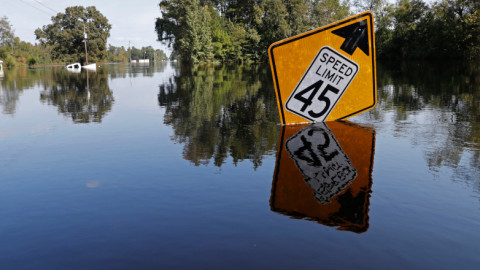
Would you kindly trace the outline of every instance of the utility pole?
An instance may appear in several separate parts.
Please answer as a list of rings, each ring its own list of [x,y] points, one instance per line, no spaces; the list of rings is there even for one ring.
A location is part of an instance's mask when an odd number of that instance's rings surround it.
[[[130,39],[129,42],[129,54],[130,64],[132,60],[131,57],[131,52],[130,43]]]
[[[84,39],[85,47],[86,61],[86,65],[88,65],[88,59],[87,44],[87,35],[85,29],[85,24],[84,27]]]

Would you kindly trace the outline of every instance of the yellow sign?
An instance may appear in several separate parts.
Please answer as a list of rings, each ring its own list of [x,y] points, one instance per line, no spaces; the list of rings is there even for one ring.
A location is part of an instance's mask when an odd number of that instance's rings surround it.
[[[268,50],[280,116],[282,124],[289,124],[330,121],[348,118],[373,108],[377,101],[376,88],[375,47],[373,21],[373,13],[365,12],[349,18],[272,44]]]

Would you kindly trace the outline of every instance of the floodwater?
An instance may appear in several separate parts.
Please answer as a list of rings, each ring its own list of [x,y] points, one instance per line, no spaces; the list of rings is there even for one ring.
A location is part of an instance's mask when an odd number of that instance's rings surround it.
[[[240,66],[236,65],[182,67],[176,63],[160,63],[150,66],[105,64],[95,72],[70,73],[63,67],[6,69],[0,79],[0,269],[346,269],[477,269],[480,265],[480,71],[477,65],[446,65],[415,63],[392,67],[378,64],[378,103],[375,109],[342,122],[284,127],[280,126],[272,79],[267,65]]]

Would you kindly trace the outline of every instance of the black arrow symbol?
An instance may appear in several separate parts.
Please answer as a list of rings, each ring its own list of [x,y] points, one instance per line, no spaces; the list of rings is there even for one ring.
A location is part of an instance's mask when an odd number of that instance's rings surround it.
[[[332,31],[332,33],[341,37],[345,38],[345,40],[341,46],[342,50],[351,55],[352,55],[357,47],[361,49],[369,57],[368,34],[367,19],[341,28],[336,30]]]

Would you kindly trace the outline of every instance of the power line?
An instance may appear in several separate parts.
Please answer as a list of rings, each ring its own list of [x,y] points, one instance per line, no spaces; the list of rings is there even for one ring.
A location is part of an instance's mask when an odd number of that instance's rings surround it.
[[[55,14],[53,14],[37,7],[28,2],[24,0],[22,0],[22,2],[30,6],[31,7],[36,9],[50,16],[55,16]]]
[[[48,9],[54,12],[55,13],[59,13],[57,11],[49,7],[37,0],[32,0],[34,1]]]

